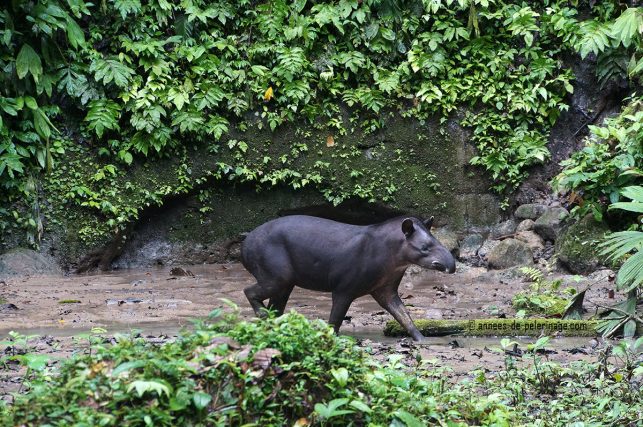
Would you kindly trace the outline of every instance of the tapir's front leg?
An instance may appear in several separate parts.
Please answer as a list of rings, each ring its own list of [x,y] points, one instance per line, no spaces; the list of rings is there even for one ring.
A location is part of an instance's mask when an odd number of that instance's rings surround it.
[[[415,341],[422,341],[424,337],[414,324],[410,315],[404,304],[400,298],[396,287],[385,287],[379,289],[371,294],[376,301],[395,318],[395,320],[402,325],[413,339]]]

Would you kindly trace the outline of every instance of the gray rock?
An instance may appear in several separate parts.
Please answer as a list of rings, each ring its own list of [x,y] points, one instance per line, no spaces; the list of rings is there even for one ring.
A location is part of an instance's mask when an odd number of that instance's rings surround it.
[[[21,248],[17,248],[0,255],[0,278],[4,278],[20,276],[41,275],[62,275],[62,270],[53,258],[30,249]]]
[[[540,217],[546,210],[548,206],[541,204],[525,204],[520,206],[515,210],[514,216],[519,219],[530,219],[534,220]]]
[[[589,214],[576,223],[569,226],[558,239],[555,246],[559,261],[566,268],[572,273],[581,274],[588,274],[593,272],[602,264],[606,262],[605,256],[599,254],[598,244],[603,240],[604,235],[610,231],[604,223],[595,221],[593,215]]]
[[[591,282],[600,282],[601,284],[605,284],[614,280],[616,274],[613,270],[609,269],[601,269],[594,272],[587,276],[587,279]]]
[[[491,237],[496,238],[513,234],[516,230],[516,222],[512,219],[505,221],[500,223],[494,226],[491,231]]]
[[[443,227],[432,231],[433,236],[438,239],[454,256],[458,256],[459,251],[458,238],[457,234],[445,227]]]
[[[516,229],[516,232],[527,231],[532,231],[534,227],[534,221],[530,219],[525,219],[519,223]]]
[[[465,260],[477,257],[477,252],[482,246],[484,242],[484,238],[482,235],[475,233],[467,236],[461,241],[460,245],[459,258]]]
[[[438,309],[426,309],[424,318],[429,319],[439,320],[443,319],[443,315],[442,310]]]
[[[566,209],[558,207],[553,208],[549,208],[534,222],[534,231],[546,240],[555,241],[560,234],[564,226],[564,220],[568,217],[569,213]]]
[[[487,239],[483,244],[478,250],[477,254],[481,257],[487,259],[488,254],[501,242],[499,240]]]
[[[510,238],[500,242],[488,253],[487,257],[490,269],[504,269],[521,265],[529,265],[533,264],[533,253],[527,244],[519,240]]]
[[[542,251],[544,248],[544,241],[539,235],[532,231],[521,231],[515,234],[515,239],[519,240],[527,244],[532,251],[533,252]]]

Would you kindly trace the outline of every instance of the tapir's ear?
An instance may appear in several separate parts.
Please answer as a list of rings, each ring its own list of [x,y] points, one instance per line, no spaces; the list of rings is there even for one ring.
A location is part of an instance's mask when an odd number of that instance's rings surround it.
[[[431,216],[429,219],[425,220],[424,224],[428,231],[429,229],[429,232],[433,224],[434,218],[434,216]]]
[[[415,229],[412,219],[408,218],[407,218],[403,220],[402,225],[402,230],[406,237],[410,237],[413,233]]]

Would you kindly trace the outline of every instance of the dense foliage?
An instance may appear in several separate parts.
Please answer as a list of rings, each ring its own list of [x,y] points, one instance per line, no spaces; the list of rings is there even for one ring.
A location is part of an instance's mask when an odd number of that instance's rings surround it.
[[[194,331],[161,346],[148,344],[141,338],[119,335],[113,345],[94,340],[86,353],[75,356],[50,372],[42,356],[17,356],[33,369],[26,379],[31,389],[25,394],[16,394],[13,405],[0,408],[2,425],[156,425],[347,425],[394,426],[451,425],[567,425],[571,422],[606,423],[626,425],[640,419],[643,410],[639,380],[643,371],[636,361],[635,344],[623,343],[605,352],[596,363],[580,363],[568,368],[544,361],[537,353],[547,345],[546,336],[530,347],[533,369],[517,369],[513,356],[507,356],[505,369],[493,374],[477,371],[461,384],[448,384],[446,370],[428,361],[413,367],[403,366],[401,355],[390,355],[388,364],[377,363],[349,338],[336,336],[328,325],[320,321],[311,322],[293,312],[284,316],[263,321],[241,322],[229,315],[213,324],[200,322]],[[507,339],[502,346],[511,347]]]
[[[643,97],[633,97],[619,116],[607,119],[602,126],[590,126],[591,133],[587,140],[583,149],[573,154],[571,158],[561,163],[564,168],[555,181],[556,188],[569,192],[569,199],[574,207],[573,213],[582,216],[591,212],[599,222],[610,204],[620,202],[623,198],[623,189],[639,182],[643,176]]]
[[[349,131],[373,132],[382,127],[388,111],[419,118],[438,117],[443,121],[462,106],[461,123],[471,128],[479,154],[471,161],[489,171],[499,192],[513,190],[526,176],[528,167],[549,157],[546,142],[549,129],[565,106],[564,96],[573,90],[570,71],[561,64],[564,50],[579,50],[582,55],[601,52],[614,35],[604,23],[617,16],[628,16],[621,51],[629,52],[639,36],[630,21],[640,19],[638,8],[622,9],[618,3],[602,2],[588,7],[594,18],[580,22],[577,9],[564,2],[547,2],[537,5],[482,1],[322,1],[210,2],[187,0],[180,2],[124,0],[90,3],[79,0],[38,0],[7,3],[0,15],[2,83],[0,87],[0,227],[5,227],[13,217],[36,239],[42,231],[40,207],[55,209],[70,203],[95,212],[100,219],[85,228],[102,233],[128,224],[146,204],[160,204],[166,196],[188,191],[204,183],[191,175],[191,166],[184,161],[186,149],[203,143],[221,157],[202,178],[225,177],[267,185],[314,186],[336,204],[349,197],[395,201],[394,171],[384,178],[366,167],[350,171],[351,182],[334,183],[332,173],[354,154],[350,149],[334,159],[303,166],[295,160],[314,151],[305,143],[296,143],[286,151],[267,155],[263,148],[228,136],[233,129],[275,128],[287,122],[306,123],[329,131],[329,144]],[[177,158],[176,183],[144,186],[120,179],[135,164],[153,160],[158,156]],[[602,78],[609,79],[623,70],[612,67]],[[42,181],[42,170],[53,170],[56,174]]]

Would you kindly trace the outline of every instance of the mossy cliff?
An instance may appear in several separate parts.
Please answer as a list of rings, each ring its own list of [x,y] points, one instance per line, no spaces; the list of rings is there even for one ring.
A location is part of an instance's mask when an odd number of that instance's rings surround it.
[[[452,228],[482,227],[495,223],[499,218],[498,199],[488,190],[489,182],[468,162],[475,153],[464,130],[453,119],[442,124],[387,114],[383,129],[366,134],[348,118],[342,131],[310,126],[283,126],[274,132],[253,125],[231,131],[229,136],[218,143],[199,142],[187,145],[176,156],[155,158],[128,166],[108,164],[90,145],[69,144],[66,161],[53,171],[42,185],[45,202],[40,205],[46,221],[42,246],[66,265],[107,268],[125,250],[124,266],[177,261],[188,262],[219,261],[229,256],[230,246],[239,235],[276,216],[291,213],[310,213],[356,223],[372,223],[403,213],[425,216],[435,215],[438,224],[447,224]]]

